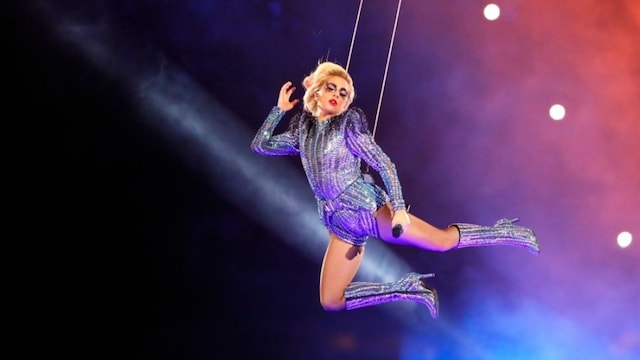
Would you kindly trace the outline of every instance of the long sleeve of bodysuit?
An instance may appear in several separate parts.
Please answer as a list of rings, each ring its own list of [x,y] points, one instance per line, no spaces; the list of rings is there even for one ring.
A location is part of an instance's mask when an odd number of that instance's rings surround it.
[[[346,134],[345,138],[347,146],[355,155],[361,158],[370,166],[379,173],[389,194],[390,200],[394,211],[405,209],[405,203],[403,198],[401,186],[397,174],[396,167],[392,161],[374,140],[368,128],[365,117],[360,109],[354,108],[347,113],[346,126]]]
[[[380,174],[386,188],[394,210],[406,209],[395,166],[374,140],[368,129],[364,115],[360,109],[353,108],[342,114],[327,120],[319,121],[308,113],[302,113],[293,117],[287,131],[277,135],[272,134],[285,113],[275,106],[269,114],[253,139],[251,147],[254,152],[264,155],[300,155],[309,183],[317,198],[325,201],[341,196],[350,189],[357,192],[355,184],[362,180],[360,161],[362,159]],[[365,202],[367,206],[371,205],[372,198],[368,198]],[[352,194],[347,197],[359,198],[359,196]]]
[[[285,132],[274,136],[273,132],[283,117],[285,112],[274,106],[256,134],[251,144],[251,149],[255,152],[262,155],[297,155],[300,153],[299,148],[299,138],[297,128],[297,121],[292,121],[289,129]]]

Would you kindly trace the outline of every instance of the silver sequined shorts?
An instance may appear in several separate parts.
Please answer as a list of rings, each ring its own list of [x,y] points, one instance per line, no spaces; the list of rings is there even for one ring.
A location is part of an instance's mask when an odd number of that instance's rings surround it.
[[[375,212],[381,207],[385,205],[388,200],[388,196],[381,188],[376,185],[362,181],[358,181],[351,185],[342,193],[334,199],[330,200],[318,200],[318,208],[320,217],[325,227],[337,235],[345,242],[355,246],[364,246],[369,237],[379,237],[377,222],[374,216]]]

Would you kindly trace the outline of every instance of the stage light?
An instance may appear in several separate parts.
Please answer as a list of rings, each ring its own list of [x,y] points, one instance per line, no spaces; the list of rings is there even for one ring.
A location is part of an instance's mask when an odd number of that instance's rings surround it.
[[[554,120],[557,121],[564,119],[566,112],[565,107],[559,104],[554,104],[554,105],[550,107],[549,112],[550,117]]]
[[[619,233],[617,237],[617,243],[619,247],[623,248],[627,248],[632,242],[633,237],[631,233],[626,231],[622,231],[624,232]]]
[[[496,20],[500,15],[500,8],[495,4],[489,4],[485,6],[484,10],[484,14],[485,18],[491,21]]]

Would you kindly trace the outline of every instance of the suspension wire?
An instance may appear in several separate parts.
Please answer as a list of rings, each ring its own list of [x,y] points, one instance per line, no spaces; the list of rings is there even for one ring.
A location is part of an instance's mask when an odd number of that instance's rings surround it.
[[[402,0],[398,0],[398,2],[392,34],[389,47],[388,52],[379,99],[375,117],[374,121],[374,125],[372,135],[374,138],[377,129],[377,125],[379,120],[379,115],[383,97],[389,65],[396,33],[397,27],[401,6]],[[345,69],[348,71],[351,59],[356,36],[357,31],[360,19],[361,12],[363,4],[363,0],[360,0],[359,6],[357,14],[355,23],[348,55],[347,63]]]
[[[362,10],[363,0],[360,0],[359,6],[355,23],[353,32],[347,61],[345,69],[348,71],[351,58],[355,40],[356,34],[357,31],[360,18],[361,10]]]
[[[372,134],[372,138],[375,138],[375,134],[376,132],[379,119],[379,115],[383,97],[390,60],[394,42],[401,5],[402,0],[398,0],[398,4],[390,43],[384,72],[378,104],[376,112]],[[369,179],[368,181],[373,182],[373,180],[369,174],[370,170],[370,166],[367,164],[364,171],[365,177]],[[354,31],[354,38],[355,36],[355,29]],[[349,57],[351,54],[351,49],[350,51]],[[360,14],[358,13],[358,19]],[[357,21],[356,26],[357,28]]]
[[[379,119],[379,115],[383,97],[386,81],[389,65],[393,47],[401,6],[402,0],[398,0],[398,3],[395,18],[392,34],[389,47],[381,89],[376,112],[372,134],[374,138],[376,132]],[[363,4],[363,0],[360,0],[359,6],[352,36],[347,62],[345,69],[348,71],[354,45]],[[365,171],[364,169],[365,176],[370,178],[369,171],[369,165],[367,164]],[[372,177],[369,181],[373,182]]]
[[[401,6],[402,0],[398,0],[398,4],[395,19],[392,35],[388,51],[387,61],[386,62],[382,85],[377,109],[375,117],[373,131],[371,136],[375,137],[379,116],[383,95],[385,87],[388,70],[392,51],[396,32],[399,15]]]

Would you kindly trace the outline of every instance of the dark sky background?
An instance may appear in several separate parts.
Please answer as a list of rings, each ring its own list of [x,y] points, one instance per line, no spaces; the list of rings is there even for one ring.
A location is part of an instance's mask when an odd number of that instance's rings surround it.
[[[538,233],[543,251],[538,257],[514,248],[463,249],[440,254],[375,242],[361,276],[373,278],[384,272],[376,251],[391,253],[412,270],[436,273],[442,314],[437,321],[399,304],[328,314],[319,305],[317,291],[323,241],[316,222],[300,223],[298,216],[312,213],[311,193],[297,190],[305,181],[297,158],[263,158],[249,152],[251,137],[277,99],[278,87],[287,79],[299,83],[321,58],[346,64],[358,6],[358,1],[180,1],[123,0],[85,1],[7,1],[2,4],[5,75],[4,115],[10,168],[12,242],[20,244],[18,293],[30,319],[17,325],[33,344],[24,354],[43,349],[67,357],[125,359],[632,359],[640,355],[640,253],[636,242],[640,234],[640,143],[640,4],[636,1],[505,1],[499,21],[484,21],[481,1],[403,1],[375,138],[396,163],[411,212],[440,227],[459,221],[489,224],[501,217],[518,217]],[[397,2],[365,0],[350,66],[357,90],[356,102],[374,123]],[[546,112],[556,102],[567,107],[567,119],[554,123]],[[614,240],[623,229],[637,237],[628,249],[619,249]]]

